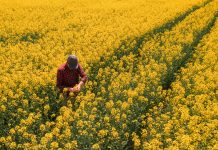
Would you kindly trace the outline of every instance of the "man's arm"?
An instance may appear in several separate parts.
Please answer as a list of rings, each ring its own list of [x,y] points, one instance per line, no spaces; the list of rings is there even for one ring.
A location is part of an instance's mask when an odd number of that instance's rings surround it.
[[[78,70],[79,68],[79,74],[81,78],[81,79],[78,85],[80,87],[84,85],[88,79],[88,78],[81,65],[79,63],[78,68],[79,66]]]
[[[63,89],[66,87],[64,86],[63,85],[63,75],[61,71],[61,70],[58,69],[57,74],[57,78],[56,87],[58,88],[60,92],[63,92]]]

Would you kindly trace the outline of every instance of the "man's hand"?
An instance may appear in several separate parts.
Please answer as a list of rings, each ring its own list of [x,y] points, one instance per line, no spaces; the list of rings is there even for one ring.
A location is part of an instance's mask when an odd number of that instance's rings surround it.
[[[83,80],[82,82],[81,80],[80,83],[76,86],[72,88],[68,88],[68,91],[73,92],[80,92],[81,88],[84,84]]]
[[[75,88],[68,88],[68,91],[71,92],[76,92]]]
[[[82,82],[81,80],[80,82],[77,86],[77,90],[78,92],[82,89],[81,88],[84,84],[83,80]]]
[[[81,87],[79,86],[75,86],[77,87],[69,88],[68,87],[68,91],[71,92],[79,92]]]
[[[77,88],[76,88],[78,92],[81,90],[81,86],[82,85],[78,84]]]

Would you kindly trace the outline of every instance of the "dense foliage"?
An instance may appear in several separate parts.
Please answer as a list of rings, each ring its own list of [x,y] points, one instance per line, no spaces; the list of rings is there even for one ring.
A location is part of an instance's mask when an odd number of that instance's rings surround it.
[[[218,76],[218,36],[218,0],[213,0],[119,0],[82,0],[78,1],[70,0],[63,1],[59,0],[24,0],[20,1],[16,0],[5,1],[0,0],[0,119],[0,149],[218,149],[218,104],[217,100]],[[64,99],[63,94],[58,94],[56,87],[56,75],[58,66],[65,62],[68,54],[76,54],[89,79],[77,98],[76,97],[74,106],[69,100],[66,106],[60,105]]]

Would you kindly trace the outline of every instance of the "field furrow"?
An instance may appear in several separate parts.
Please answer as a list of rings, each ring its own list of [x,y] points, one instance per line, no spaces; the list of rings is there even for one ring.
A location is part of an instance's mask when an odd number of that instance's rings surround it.
[[[216,18],[215,24],[207,35],[206,34],[194,49],[193,55],[184,66],[180,68],[180,72],[176,74],[175,80],[172,84],[171,90],[168,90],[168,94],[165,99],[166,107],[157,107],[152,109],[146,127],[142,128],[141,138],[144,143],[144,149],[149,149],[155,145],[154,141],[159,141],[159,146],[166,148],[171,148],[176,146],[180,148],[207,149],[216,149],[218,137],[216,133],[218,127],[217,112],[218,108],[217,95],[218,69],[217,58],[218,50],[217,52],[218,43],[217,45],[218,37],[217,39],[218,29],[218,21]],[[152,131],[159,135],[158,137],[152,136]]]

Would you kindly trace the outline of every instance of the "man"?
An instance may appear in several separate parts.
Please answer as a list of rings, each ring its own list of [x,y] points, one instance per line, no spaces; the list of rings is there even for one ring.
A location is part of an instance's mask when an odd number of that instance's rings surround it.
[[[88,78],[82,67],[78,62],[78,58],[74,55],[69,55],[67,59],[67,62],[63,64],[60,66],[59,67],[57,71],[57,81],[56,85],[59,90],[60,93],[63,93],[65,90],[63,89],[66,89],[65,97],[65,105],[68,98],[69,98],[70,92],[73,92],[74,94],[74,98],[77,96],[81,89],[81,88],[86,82]],[[80,83],[79,80],[79,75],[81,78]],[[78,84],[76,88],[74,87],[77,83]]]

